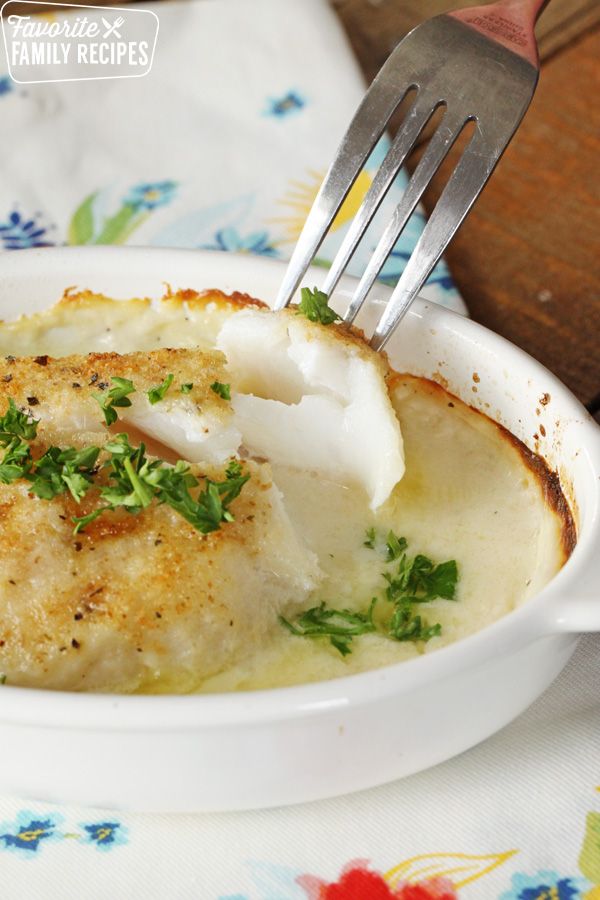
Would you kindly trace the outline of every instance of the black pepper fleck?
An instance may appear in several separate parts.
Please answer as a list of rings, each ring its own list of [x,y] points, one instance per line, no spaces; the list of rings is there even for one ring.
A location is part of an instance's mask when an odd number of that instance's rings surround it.
[[[12,580],[14,579],[9,579],[9,583],[13,585],[16,585],[16,581]]]
[[[100,390],[104,390],[108,387],[108,383],[106,382],[99,382],[97,386]]]
[[[2,380],[6,383],[8,383],[12,381],[13,376],[11,374],[7,374],[3,376]]]
[[[162,614],[160,612],[156,611],[155,613],[155,617],[159,619],[163,618],[162,617]]]
[[[30,406],[34,406],[39,405],[39,401],[37,397],[33,396],[29,397],[27,397],[27,401]]]
[[[81,645],[80,642],[73,638],[71,642],[71,646],[75,649],[79,649]]]
[[[83,614],[80,612],[79,612],[74,615],[74,619],[75,621],[79,621],[83,618]]]
[[[15,358],[13,355],[9,355],[5,357],[5,361],[9,363],[13,363],[15,362]]]
[[[99,375],[98,377],[98,373],[93,373],[89,382],[90,385],[94,384],[98,381]]]
[[[76,541],[74,544],[74,548],[76,552],[77,552],[81,551],[82,547],[82,543],[80,541]]]
[[[81,386],[79,383],[73,381],[72,386],[74,389],[78,389],[82,387]]]
[[[39,356],[35,357],[34,362],[39,365],[42,366],[46,366],[48,363],[48,356],[46,355],[41,355],[43,356]]]

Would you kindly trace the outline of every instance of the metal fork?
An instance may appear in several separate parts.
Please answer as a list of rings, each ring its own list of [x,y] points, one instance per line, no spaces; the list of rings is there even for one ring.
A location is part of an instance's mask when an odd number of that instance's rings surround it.
[[[399,43],[377,75],[354,116],[319,191],[289,263],[274,308],[281,309],[289,304],[346,196],[399,104],[414,90],[415,98],[351,225],[321,287],[328,296],[335,287],[389,188],[437,108],[444,107],[443,116],[368,264],[342,320],[349,325],[354,321],[386,260],[438,168],[468,122],[475,122],[474,132],[436,204],[370,341],[375,350],[383,347],[409,307],[475,201],[522,120],[532,98],[539,75],[539,60],[533,26],[548,0],[501,0],[492,4],[460,10],[433,18],[416,27]]]

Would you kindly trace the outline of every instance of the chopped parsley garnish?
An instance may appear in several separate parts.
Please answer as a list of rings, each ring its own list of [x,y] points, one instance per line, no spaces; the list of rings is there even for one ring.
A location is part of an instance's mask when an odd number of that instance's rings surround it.
[[[30,450],[28,442],[34,439],[37,435],[38,420],[33,419],[27,414],[18,409],[13,399],[9,397],[9,404],[5,413],[0,419],[0,447],[6,449],[0,460],[0,482],[8,484],[25,475],[30,471],[32,463]]]
[[[103,513],[122,507],[135,515],[155,502],[169,505],[203,534],[220,529],[222,523],[235,520],[229,506],[239,495],[251,475],[244,473],[240,462],[232,458],[227,467],[222,481],[195,477],[188,464],[180,460],[173,466],[161,459],[147,459],[144,443],[132,447],[127,434],[118,434],[106,442],[103,447],[93,446],[80,449],[51,446],[37,461],[32,458],[30,443],[37,435],[37,422],[20,411],[11,398],[6,413],[0,419],[0,446],[6,449],[0,460],[0,482],[8,484],[20,478],[31,482],[30,491],[42,500],[49,500],[68,491],[78,504],[91,488],[97,486],[101,505],[85,515],[72,518],[76,535]],[[112,377],[113,386],[106,396],[94,395],[102,407],[107,425],[113,424],[118,418],[113,408],[132,405],[127,395],[135,391],[133,383],[128,379]],[[174,377],[169,374],[157,391],[164,395]],[[94,478],[100,472],[104,477],[99,485]]]
[[[231,397],[230,384],[222,383],[218,381],[214,381],[210,386],[211,390],[219,396],[225,400],[230,401]]]
[[[35,464],[35,471],[27,476],[32,483],[31,491],[39,497],[48,500],[68,490],[78,503],[92,485],[96,464],[100,451],[99,447],[91,447],[80,450],[69,448],[62,450],[58,447],[52,446],[46,452]]]
[[[397,641],[425,642],[441,634],[442,626],[438,623],[430,625],[421,615],[415,613],[415,606],[438,599],[454,600],[458,578],[458,569],[455,559],[438,564],[422,554],[411,558],[405,553],[409,542],[403,537],[399,537],[390,530],[386,542],[386,556],[388,562],[398,563],[395,571],[384,571],[383,576],[387,584],[384,597],[394,606],[391,616],[378,616],[378,622],[373,621],[373,612],[377,597],[373,599],[366,613],[343,610],[330,609],[323,603],[304,612],[292,623],[280,617],[280,622],[295,635],[310,637],[328,636],[333,644],[344,657],[351,652],[351,638],[357,635],[375,631]],[[375,527],[366,530],[365,547],[376,549],[377,533]]]
[[[280,622],[294,635],[310,637],[328,637],[332,645],[344,656],[351,652],[351,644],[353,637],[375,631],[376,627],[373,621],[373,611],[377,601],[374,597],[366,613],[354,612],[347,609],[338,610],[329,608],[323,603],[304,612],[292,623],[283,617],[279,617]]]
[[[131,380],[115,376],[110,378],[114,386],[106,394],[94,394],[93,396],[100,406],[104,415],[105,422],[108,427],[117,421],[118,416],[115,408],[126,408],[132,405],[128,395],[132,393],[136,390]]]
[[[365,536],[366,538],[363,544],[363,546],[371,549],[375,549],[375,542],[377,537],[375,528],[372,527],[365,530]]]
[[[200,481],[192,474],[188,465],[180,460],[173,467],[160,460],[150,460],[146,457],[144,444],[133,448],[126,434],[119,434],[103,448],[111,455],[105,466],[109,471],[109,484],[101,487],[100,496],[106,505],[88,516],[72,518],[79,533],[88,523],[104,512],[122,506],[130,513],[137,513],[146,508],[155,500],[172,508],[203,534],[218,530],[223,522],[231,522],[234,518],[228,507],[239,494],[250,476],[242,473],[241,463],[232,459],[226,468],[224,481],[215,481],[206,477],[204,488],[193,495],[189,491],[200,486]]]
[[[398,641],[427,641],[431,638],[441,634],[441,625],[437,623],[431,626],[427,625],[420,615],[414,615],[410,602],[397,604],[388,626],[388,633],[391,638]]]
[[[194,500],[189,492],[189,488],[198,486],[199,482],[189,471],[189,467],[180,460],[175,467],[155,467],[146,478],[146,482],[155,487],[157,499],[161,502],[166,503],[178,512],[199,531],[205,534],[219,529],[222,522],[233,522],[233,516],[228,507],[240,493],[244,485],[249,479],[250,475],[243,475],[241,465],[233,459],[227,467],[224,480],[218,482],[207,478],[205,487]]]
[[[193,388],[193,383],[185,383],[181,385],[181,389],[180,389],[182,394],[189,394]]]
[[[5,414],[0,419],[0,446],[6,447],[16,437],[29,441],[35,439],[37,432],[37,427],[39,420],[32,419],[28,414],[24,413],[17,408],[12,398],[9,398],[9,405]]]
[[[313,322],[319,322],[324,325],[328,325],[342,319],[328,304],[328,295],[316,288],[312,289],[306,288],[301,288],[301,298],[298,308],[297,314],[301,314]]]
[[[84,530],[87,525],[99,517],[106,510],[111,509],[111,507],[107,506],[105,507],[100,507],[87,515],[80,517],[72,517],[72,521],[75,525],[73,532],[75,535]]]
[[[398,538],[391,529],[388,534],[386,543],[387,553],[387,561],[393,561],[398,560],[407,547],[407,542],[404,537]]]
[[[384,576],[389,585],[386,591],[387,599],[392,602],[396,602],[404,597],[410,597],[412,602],[425,603],[437,598],[449,600],[454,600],[458,574],[456,561],[452,560],[436,565],[427,557],[419,555],[411,559],[404,554],[401,559],[396,576],[386,572]]]
[[[150,404],[153,405],[163,400],[174,379],[173,373],[168,374],[160,385],[151,388],[147,393]]]
[[[31,469],[32,462],[29,444],[17,437],[13,437],[8,444],[5,444],[6,449],[0,461],[0,482],[7,484],[11,483],[19,478],[24,477]]]

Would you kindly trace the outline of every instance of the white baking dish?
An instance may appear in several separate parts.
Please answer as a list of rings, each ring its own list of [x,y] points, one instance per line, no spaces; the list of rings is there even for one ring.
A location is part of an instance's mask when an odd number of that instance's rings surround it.
[[[549,585],[523,607],[467,639],[423,657],[375,671],[323,683],[267,691],[211,696],[128,696],[72,694],[4,686],[0,690],[0,791],[46,800],[141,810],[186,811],[237,809],[295,803],[361,789],[410,774],[447,759],[486,738],[522,712],[556,677],[574,651],[578,632],[600,630],[600,431],[580,404],[554,376],[516,347],[468,319],[421,301],[416,303],[387,349],[395,368],[430,377],[439,372],[451,391],[497,420],[533,449],[542,423],[547,434],[536,447],[559,474],[578,527],[578,543],[569,561]],[[253,257],[191,251],[123,248],[65,248],[22,251],[3,255],[0,312],[4,319],[49,306],[72,284],[118,297],[160,296],[167,281],[173,286],[244,291],[272,301],[283,270],[282,264]],[[338,292],[332,305],[343,308],[350,280]],[[390,296],[386,288],[377,287],[374,305]],[[308,280],[318,284],[323,272],[314,271]],[[477,393],[472,393],[473,373],[478,373]]]

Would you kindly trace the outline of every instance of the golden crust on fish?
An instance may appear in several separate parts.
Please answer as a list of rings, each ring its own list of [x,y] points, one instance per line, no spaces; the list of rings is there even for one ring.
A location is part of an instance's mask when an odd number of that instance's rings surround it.
[[[77,353],[112,351],[123,353],[169,347],[210,347],[214,345],[214,338],[227,316],[242,308],[257,308],[265,306],[260,300],[238,292],[228,295],[218,290],[196,291],[188,289],[173,292],[168,285],[165,295],[158,301],[142,298],[114,300],[88,290],[67,289],[61,299],[49,309],[2,323],[0,330],[0,355],[30,355],[34,353],[60,356]]]
[[[71,690],[126,691],[155,688],[182,692],[191,690],[204,678],[255,649],[277,625],[277,614],[300,608],[318,579],[315,558],[299,544],[284,512],[267,466],[247,463],[251,477],[231,507],[236,520],[205,536],[169,507],[154,505],[135,515],[119,510],[106,513],[75,536],[71,516],[85,514],[99,505],[95,489],[78,505],[65,493],[48,502],[30,494],[24,481],[0,486],[0,670],[11,684]]]

